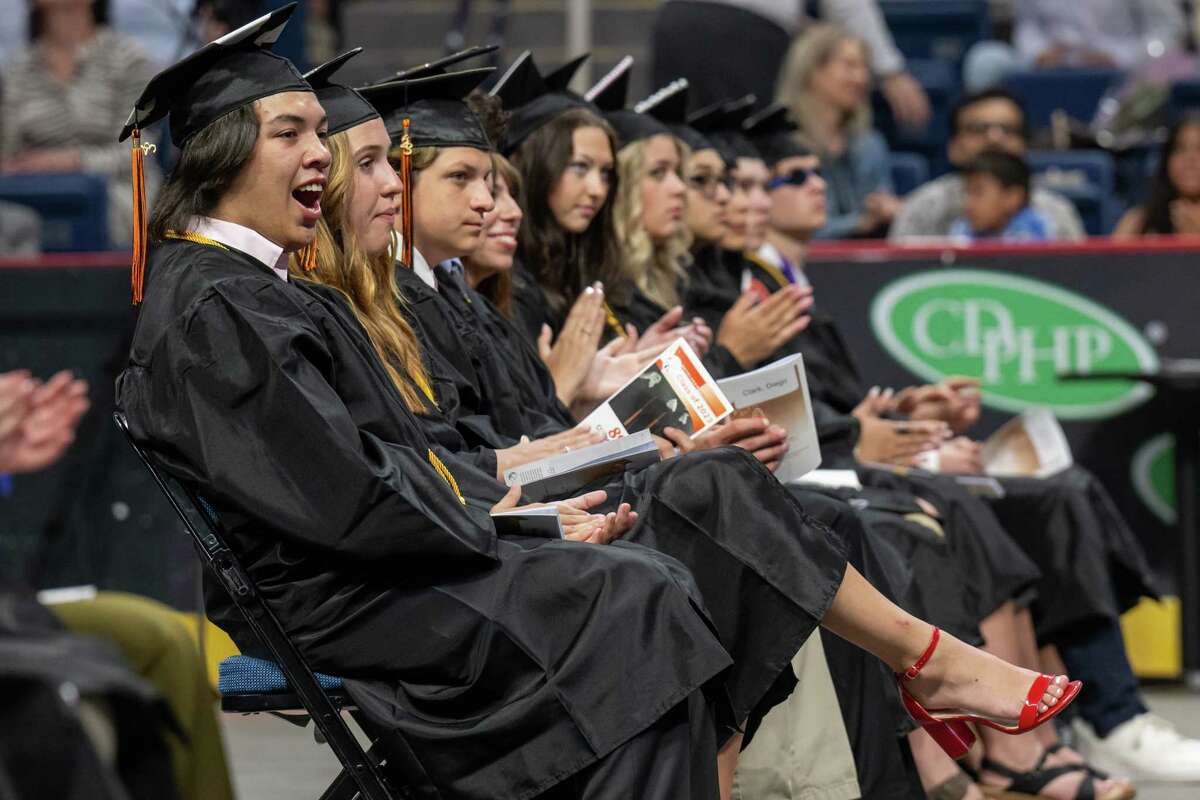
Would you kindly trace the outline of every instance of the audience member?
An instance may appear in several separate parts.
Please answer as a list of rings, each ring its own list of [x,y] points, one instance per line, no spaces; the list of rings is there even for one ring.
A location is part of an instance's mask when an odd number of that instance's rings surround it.
[[[802,1],[788,0],[665,0],[655,22],[651,50],[653,54],[653,84],[660,87],[682,76],[690,81],[692,102],[698,107],[751,93],[765,101],[770,97],[790,39],[809,24]],[[920,84],[905,70],[905,63],[887,28],[876,0],[821,0],[821,17],[844,27],[868,44],[871,64],[883,94],[897,119],[913,128],[924,128],[930,117],[929,100]],[[731,46],[730,33],[737,30],[737,46]]]
[[[1029,206],[1030,186],[1030,172],[1027,164],[1020,157],[1003,151],[988,150],[966,164],[961,170],[965,183],[965,216],[955,221],[951,227],[951,236],[968,240],[991,239],[1003,241],[1043,241],[1047,239],[1048,224],[1041,214]]]
[[[74,633],[99,638],[117,647],[127,666],[157,689],[169,705],[182,737],[165,737],[181,800],[227,800],[233,796],[206,669],[190,636],[168,607],[149,599],[119,592],[101,592],[95,598],[54,605],[51,609],[61,626]],[[0,474],[26,474],[48,468],[61,458],[74,439],[76,428],[89,406],[86,383],[64,370],[43,383],[24,369],[0,374]],[[122,753],[121,758],[131,762],[135,753]],[[12,588],[0,585],[0,597]]]
[[[1051,0],[1016,0],[1013,4],[1014,28],[1012,44],[996,41],[984,41],[974,46],[968,53],[964,63],[964,81],[967,91],[976,92],[997,85],[1010,73],[1022,70],[1072,67],[1133,69],[1149,58],[1155,58],[1182,47],[1186,36],[1186,25],[1178,0],[1090,0],[1085,14],[1073,5]]]
[[[1127,212],[1113,231],[1113,239],[1127,239],[1150,234],[1173,235],[1200,235],[1200,115],[1193,114],[1182,119],[1171,128],[1162,152],[1146,203]]]
[[[1025,153],[1028,142],[1027,122],[1021,103],[1010,93],[998,88],[962,97],[951,110],[951,135],[947,147],[949,162],[958,169],[988,149],[1002,150],[1019,156]],[[954,171],[923,185],[907,195],[889,233],[889,239],[894,242],[950,235],[952,223],[965,214],[965,188],[962,172]],[[1047,238],[1053,240],[1082,240],[1085,236],[1083,225],[1075,208],[1067,199],[1035,185],[1030,194],[1029,205],[1043,216],[1049,225]]]
[[[139,90],[152,73],[152,65],[136,42],[114,32],[105,25],[105,3],[100,0],[35,0],[30,9],[31,46],[2,71],[4,93],[0,113],[3,124],[0,139],[0,168],[7,173],[45,173],[86,172],[108,179],[109,244],[122,247],[131,241],[132,203],[129,147],[113,140],[112,131],[121,127]],[[155,159],[145,159],[148,189],[157,184],[158,174]]]
[[[817,237],[829,239],[884,236],[900,205],[891,183],[888,146],[882,136],[871,128],[869,53],[865,42],[836,27],[818,24],[794,41],[780,73],[777,101],[790,109],[802,132],[821,152],[828,188],[829,220]]]

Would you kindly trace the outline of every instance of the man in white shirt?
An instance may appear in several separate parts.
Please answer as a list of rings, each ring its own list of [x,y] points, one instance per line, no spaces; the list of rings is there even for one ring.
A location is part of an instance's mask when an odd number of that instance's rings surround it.
[[[997,149],[1023,157],[1027,147],[1026,119],[1022,107],[1013,95],[1001,89],[990,89],[961,99],[952,109],[950,116],[951,137],[947,146],[948,160],[956,167],[966,164],[987,149]],[[963,176],[957,172],[951,172],[925,184],[908,194],[889,231],[889,241],[901,243],[948,236],[953,222],[965,213],[965,190]],[[1053,192],[1035,185],[1030,195],[1030,204],[1049,224],[1049,235],[1052,240],[1080,241],[1086,234],[1078,213],[1070,201]]]
[[[1089,0],[1085,14],[1075,5],[1057,0],[1013,0],[1014,31],[1011,44],[994,41],[981,42],[970,50],[964,64],[964,82],[968,91],[978,91],[1000,83],[1008,73],[1022,70],[1078,67],[1087,68],[1135,69],[1147,60],[1182,48],[1186,34],[1186,24],[1179,0]]]

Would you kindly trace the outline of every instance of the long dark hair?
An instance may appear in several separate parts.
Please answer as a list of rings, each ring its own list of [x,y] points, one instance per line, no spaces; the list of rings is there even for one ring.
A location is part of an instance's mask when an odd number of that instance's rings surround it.
[[[1193,126],[1200,126],[1200,113],[1192,113],[1182,117],[1171,128],[1163,148],[1147,200],[1143,205],[1142,234],[1172,234],[1176,232],[1171,218],[1170,209],[1171,203],[1179,197],[1178,191],[1171,181],[1169,175],[1169,162],[1177,146],[1179,137],[1185,128]]]
[[[523,189],[518,200],[526,215],[519,233],[518,257],[539,283],[556,314],[564,315],[572,302],[591,283],[602,280],[607,294],[618,302],[631,291],[621,263],[621,255],[614,225],[613,206],[618,186],[615,166],[616,136],[610,125],[588,109],[576,108],[565,112],[530,135],[513,155],[512,162],[521,174]],[[549,196],[572,159],[574,130],[585,127],[596,127],[605,131],[614,155],[614,169],[607,199],[585,233],[574,234],[562,229],[549,205]]]
[[[213,210],[251,158],[259,129],[258,117],[252,105],[247,105],[226,114],[196,133],[185,143],[176,166],[162,187],[150,217],[148,228],[150,241],[161,241],[168,231],[184,231],[193,216],[206,216]]]

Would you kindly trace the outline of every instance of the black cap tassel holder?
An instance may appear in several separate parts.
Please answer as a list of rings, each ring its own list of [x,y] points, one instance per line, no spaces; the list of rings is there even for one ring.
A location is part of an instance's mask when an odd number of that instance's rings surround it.
[[[135,127],[132,132],[131,163],[133,199],[133,229],[132,234],[133,250],[131,264],[131,278],[132,302],[135,306],[141,303],[143,299],[145,265],[147,257],[148,224],[147,219],[147,201],[145,183],[144,158],[146,154],[155,152],[155,145],[151,143],[142,144],[140,140],[140,130]]]

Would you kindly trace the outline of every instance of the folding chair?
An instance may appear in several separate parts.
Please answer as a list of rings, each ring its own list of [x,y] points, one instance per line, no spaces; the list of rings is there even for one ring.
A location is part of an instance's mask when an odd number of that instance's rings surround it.
[[[397,800],[414,796],[409,788],[393,786],[383,775],[380,739],[388,733],[372,723],[356,708],[337,678],[313,673],[226,543],[217,514],[204,499],[173,478],[160,471],[132,438],[125,417],[119,411],[113,414],[116,424],[182,520],[194,542],[204,565],[219,582],[254,633],[271,654],[275,663],[241,656],[236,663],[223,664],[224,684],[233,693],[222,695],[222,711],[234,713],[269,713],[303,726],[311,719],[321,740],[328,744],[342,764],[343,769],[319,800]],[[346,710],[372,742],[369,753],[364,751],[340,714]]]

